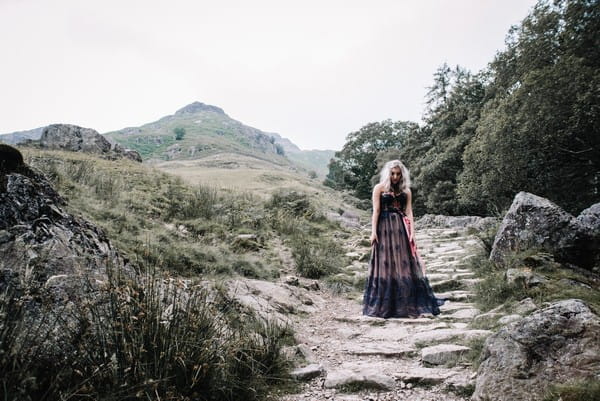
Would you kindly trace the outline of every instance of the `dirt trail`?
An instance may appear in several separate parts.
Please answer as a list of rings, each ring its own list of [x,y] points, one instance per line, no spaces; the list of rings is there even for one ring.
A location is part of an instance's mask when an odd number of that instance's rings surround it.
[[[334,295],[329,291],[322,291],[323,300],[312,314],[294,317],[296,336],[307,361],[306,365],[312,364],[319,365],[322,373],[317,377],[304,380],[300,393],[283,396],[280,401],[305,400],[410,400],[449,401],[467,399],[474,383],[475,375],[464,357],[472,340],[490,335],[486,330],[472,330],[467,326],[479,312],[470,301],[472,287],[477,281],[472,272],[463,267],[465,260],[474,254],[480,242],[464,230],[448,229],[424,229],[417,233],[417,244],[427,268],[427,274],[437,296],[451,299],[442,307],[440,316],[414,319],[380,319],[361,316],[361,293]],[[359,262],[355,260],[353,269],[348,269],[347,274],[366,274],[366,263],[362,262],[363,271],[355,269]],[[369,250],[353,248],[353,253],[358,254]]]

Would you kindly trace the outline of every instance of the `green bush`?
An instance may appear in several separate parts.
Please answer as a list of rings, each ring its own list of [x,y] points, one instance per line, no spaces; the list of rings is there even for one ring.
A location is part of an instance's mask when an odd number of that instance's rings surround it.
[[[319,278],[324,276],[328,276],[339,271],[345,260],[343,248],[337,243],[327,238],[317,238],[312,236],[302,235],[297,235],[291,239],[292,254],[296,263],[296,269],[301,276],[308,278]]]

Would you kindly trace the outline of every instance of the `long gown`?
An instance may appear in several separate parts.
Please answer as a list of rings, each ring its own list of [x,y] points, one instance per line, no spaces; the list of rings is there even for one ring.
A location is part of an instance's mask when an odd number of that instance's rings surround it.
[[[423,314],[431,314],[436,315],[440,313],[439,307],[444,303],[445,299],[436,298],[426,276],[423,275],[421,267],[423,262],[419,256],[414,239],[409,237],[410,229],[410,222],[405,213],[407,198],[405,192],[396,195],[392,192],[384,192],[380,198],[380,214],[378,218],[377,230],[378,242],[373,245],[363,302],[363,315],[385,318],[417,317]]]

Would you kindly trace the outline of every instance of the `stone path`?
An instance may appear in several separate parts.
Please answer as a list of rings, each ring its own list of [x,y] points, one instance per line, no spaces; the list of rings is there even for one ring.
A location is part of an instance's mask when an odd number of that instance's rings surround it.
[[[472,340],[488,336],[490,331],[469,329],[468,325],[480,312],[470,303],[473,285],[478,281],[472,272],[462,266],[465,260],[474,254],[479,241],[464,230],[444,229],[422,229],[417,236],[417,244],[427,269],[427,274],[437,296],[451,299],[442,307],[440,316],[414,319],[380,319],[361,316],[361,303],[362,293],[358,290],[348,294],[335,295],[326,290],[320,294],[323,300],[314,311],[305,316],[297,315],[292,318],[299,346],[296,351],[303,354],[305,360],[295,374],[301,382],[299,394],[289,394],[281,397],[279,401],[308,400],[337,400],[341,401],[386,400],[454,401],[467,399],[474,386],[475,375],[466,358]],[[354,247],[350,255],[356,260],[345,270],[347,275],[366,275],[367,263],[362,256],[368,249]]]

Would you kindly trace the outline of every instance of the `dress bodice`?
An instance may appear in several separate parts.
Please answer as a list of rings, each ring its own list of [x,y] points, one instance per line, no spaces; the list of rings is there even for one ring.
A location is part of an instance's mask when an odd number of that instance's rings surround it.
[[[402,192],[398,194],[394,194],[393,192],[383,192],[380,197],[381,207],[381,212],[386,212],[405,213],[407,201],[407,197],[406,193]]]

